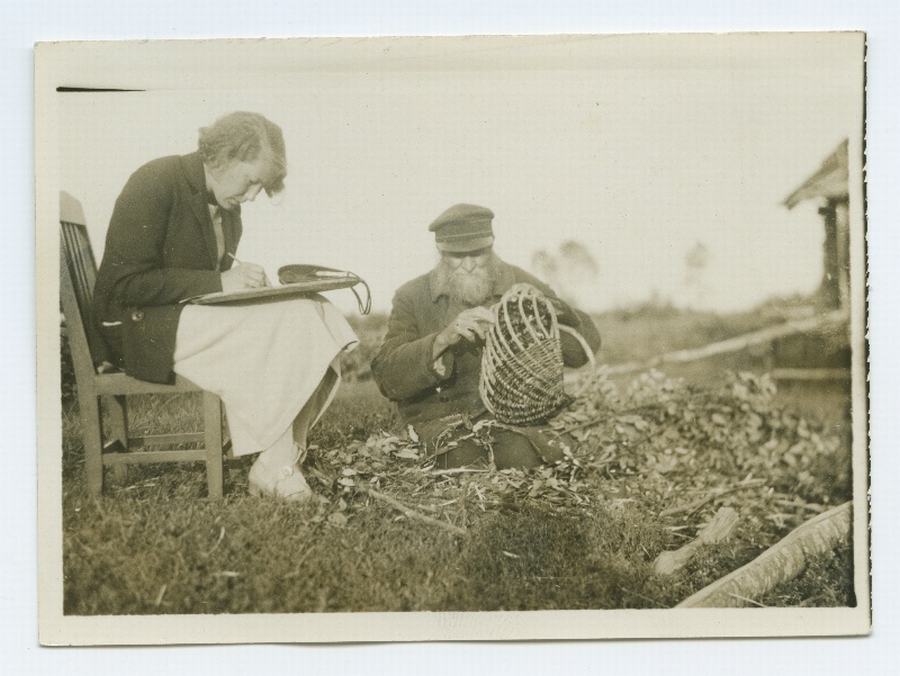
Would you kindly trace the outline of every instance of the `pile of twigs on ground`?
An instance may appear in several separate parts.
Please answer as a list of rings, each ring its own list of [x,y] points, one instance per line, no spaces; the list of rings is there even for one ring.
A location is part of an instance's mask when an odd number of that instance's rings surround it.
[[[315,449],[309,471],[316,490],[332,498],[324,501],[317,517],[342,525],[354,510],[376,501],[395,509],[398,518],[412,518],[461,535],[483,515],[503,505],[535,506],[563,513],[588,513],[595,506],[605,509],[628,503],[664,523],[675,537],[690,538],[722,505],[734,508],[741,517],[741,528],[756,545],[767,546],[812,516],[850,498],[850,451],[846,440],[774,405],[775,388],[768,377],[743,373],[733,375],[727,385],[716,392],[697,389],[653,371],[641,375],[622,391],[600,370],[588,375],[574,404],[547,424],[547,434],[565,450],[562,462],[530,470],[438,469],[424,454],[412,430],[380,431],[364,441],[353,441],[332,449]],[[472,438],[490,439],[491,424],[469,425]]]

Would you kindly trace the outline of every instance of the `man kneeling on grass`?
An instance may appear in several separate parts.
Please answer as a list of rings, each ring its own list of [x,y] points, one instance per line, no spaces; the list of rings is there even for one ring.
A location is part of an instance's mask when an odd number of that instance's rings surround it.
[[[505,263],[493,251],[492,210],[462,203],[446,210],[428,228],[435,234],[440,260],[434,270],[403,285],[395,294],[387,335],[372,364],[372,373],[383,394],[397,403],[403,421],[412,425],[429,454],[435,455],[438,467],[446,468],[493,462],[498,469],[531,467],[563,458],[561,448],[549,442],[538,427],[511,428],[506,426],[492,430],[490,445],[475,442],[466,424],[490,418],[478,392],[485,334],[493,322],[491,308],[514,285],[533,285],[555,306],[559,322],[576,330],[596,352],[601,339],[590,317],[562,302],[548,286],[518,267]],[[578,340],[567,334],[561,336],[564,365],[578,367],[589,360]]]

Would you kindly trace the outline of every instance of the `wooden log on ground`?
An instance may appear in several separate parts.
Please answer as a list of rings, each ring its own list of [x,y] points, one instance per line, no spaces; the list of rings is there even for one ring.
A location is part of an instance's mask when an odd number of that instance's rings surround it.
[[[654,570],[657,574],[666,575],[672,574],[684,566],[702,545],[721,542],[729,536],[738,522],[739,517],[736,511],[729,507],[721,507],[710,521],[698,534],[696,539],[686,544],[677,550],[664,552],[659,555],[654,562]]]
[[[791,321],[694,349],[680,350],[664,354],[643,362],[631,362],[607,367],[606,374],[613,376],[648,370],[666,363],[685,363],[695,361],[717,355],[741,351],[751,346],[767,343],[775,339],[799,333],[809,332],[825,326],[847,321],[849,317],[845,311],[839,310],[815,317]]]
[[[847,381],[851,380],[853,372],[849,369],[837,368],[778,368],[771,371],[771,377],[777,381],[795,380],[800,381],[828,381],[832,380]]]
[[[852,517],[852,500],[817,516],[803,524],[751,562],[697,592],[678,604],[676,608],[699,608],[742,607],[755,598],[765,595],[775,587],[796,577],[806,566],[810,557],[830,552],[840,543],[849,540]]]

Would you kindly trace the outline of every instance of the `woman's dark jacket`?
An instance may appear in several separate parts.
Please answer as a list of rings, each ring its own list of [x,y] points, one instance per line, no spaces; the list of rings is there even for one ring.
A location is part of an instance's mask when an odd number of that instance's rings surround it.
[[[105,249],[94,289],[93,314],[113,354],[114,361],[129,374],[142,380],[163,383],[172,381],[175,340],[183,299],[222,290],[220,272],[231,267],[231,256],[224,255],[220,266],[217,261],[216,238],[209,210],[203,163],[198,152],[182,156],[170,156],[151,161],[134,172],[127,182],[116,202],[106,239]],[[225,252],[235,253],[242,231],[240,209],[232,211],[221,210]]]

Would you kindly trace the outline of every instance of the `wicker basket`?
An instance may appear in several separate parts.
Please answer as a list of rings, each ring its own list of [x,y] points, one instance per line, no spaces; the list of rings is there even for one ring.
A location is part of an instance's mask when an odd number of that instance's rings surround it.
[[[491,414],[500,422],[515,425],[532,425],[545,422],[573,399],[564,390],[564,368],[560,337],[561,330],[570,333],[578,339],[589,358],[593,361],[592,351],[580,335],[568,327],[559,324],[554,306],[533,286],[516,286],[505,294],[494,308],[495,321],[486,337],[482,360],[479,390],[483,402]]]

